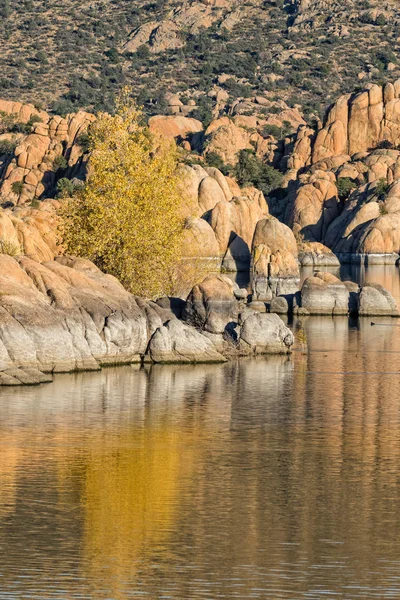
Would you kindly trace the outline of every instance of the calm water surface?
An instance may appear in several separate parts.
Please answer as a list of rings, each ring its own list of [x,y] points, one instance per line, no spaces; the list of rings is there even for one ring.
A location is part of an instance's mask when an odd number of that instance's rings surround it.
[[[298,335],[297,350],[292,358],[246,360],[221,366],[126,368],[105,370],[101,373],[57,376],[53,384],[37,388],[0,390],[0,598],[123,599],[127,598],[200,600],[205,599],[400,599],[400,326],[370,326],[369,319],[358,325],[343,318],[310,318],[304,324],[309,350],[300,344],[305,334]],[[297,335],[302,324],[293,324]]]

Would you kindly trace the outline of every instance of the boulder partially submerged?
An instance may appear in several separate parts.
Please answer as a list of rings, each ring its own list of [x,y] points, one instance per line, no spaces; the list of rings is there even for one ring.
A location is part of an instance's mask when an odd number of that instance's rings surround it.
[[[294,337],[291,331],[283,322],[278,315],[274,314],[258,313],[254,312],[245,318],[240,331],[240,347],[242,352],[246,354],[287,354],[291,352],[291,348],[294,342]]]
[[[295,314],[312,315],[345,315],[350,314],[362,316],[386,316],[399,317],[400,313],[395,300],[391,293],[378,283],[366,283],[360,287],[356,283],[349,281],[341,281],[331,273],[321,272],[304,280],[300,293],[296,297],[297,305],[294,310]]]
[[[388,316],[399,317],[400,315],[395,299],[382,285],[374,283],[366,283],[361,289],[359,296],[359,316]]]
[[[301,291],[301,305],[294,311],[301,314],[320,315],[347,315],[349,311],[350,293],[346,285],[331,273],[321,272],[312,277],[307,278],[304,282]]]

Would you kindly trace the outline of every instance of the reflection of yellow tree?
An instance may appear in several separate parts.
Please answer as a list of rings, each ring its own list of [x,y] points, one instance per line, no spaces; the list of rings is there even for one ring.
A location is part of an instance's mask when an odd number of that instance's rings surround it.
[[[21,454],[21,449],[13,443],[12,437],[3,432],[0,449],[0,520],[6,515],[14,511],[16,496],[17,467]]]
[[[115,449],[99,439],[92,446],[86,460],[85,486],[82,500],[85,514],[84,553],[84,564],[91,582],[102,581],[101,590],[108,587],[106,597],[124,598],[123,582],[129,580],[135,571],[135,563],[165,541],[172,524],[179,502],[180,486],[183,474],[189,469],[192,462],[191,443],[182,439],[182,433],[169,428],[144,431],[140,430],[122,434]],[[102,591],[98,589],[94,591],[96,598],[101,598]],[[182,446],[186,449],[183,455]]]

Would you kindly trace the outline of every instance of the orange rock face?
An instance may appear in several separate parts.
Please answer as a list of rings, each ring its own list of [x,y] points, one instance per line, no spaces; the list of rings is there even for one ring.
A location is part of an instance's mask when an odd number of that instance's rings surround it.
[[[305,165],[314,164],[324,159],[340,155],[354,155],[361,152],[365,152],[377,147],[381,142],[387,142],[396,147],[400,141],[400,79],[392,83],[387,83],[384,87],[374,84],[368,84],[363,91],[353,95],[348,94],[340,97],[328,112],[323,126],[318,132],[314,142],[309,135],[313,132],[306,128],[302,128],[298,134],[290,164],[291,168],[300,168]]]
[[[203,130],[203,126],[201,122],[192,118],[180,116],[171,116],[157,115],[149,119],[149,127],[151,132],[157,135],[171,139],[175,139],[179,138],[183,140],[194,134],[200,134]]]
[[[30,207],[22,207],[15,210],[7,209],[0,212],[0,237],[1,243],[6,245],[16,255],[23,254],[39,262],[51,260],[61,252],[61,248],[57,243],[57,231],[58,221],[56,215],[57,201],[47,201],[42,203],[38,209]]]
[[[55,173],[57,169],[55,160],[62,157],[66,166],[65,175],[70,178],[77,176],[82,169],[82,151],[77,142],[81,133],[85,132],[89,124],[96,118],[92,115],[82,111],[69,115],[64,118],[49,115],[43,111],[38,111],[31,105],[22,105],[18,103],[0,101],[0,111],[15,115],[16,120],[23,123],[28,123],[33,116],[41,120],[34,123],[30,134],[16,137],[15,141],[16,145],[13,158],[4,164],[0,190],[2,203],[11,202],[17,205],[21,205],[41,196],[52,193],[56,179]],[[10,134],[3,134],[0,139],[10,138]]]

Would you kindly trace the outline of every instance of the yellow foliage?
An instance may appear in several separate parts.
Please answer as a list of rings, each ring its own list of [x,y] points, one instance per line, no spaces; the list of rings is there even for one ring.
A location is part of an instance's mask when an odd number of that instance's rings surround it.
[[[64,202],[61,209],[63,243],[67,252],[88,258],[94,262],[103,270],[116,276],[128,290],[136,294],[149,297],[155,297],[167,292],[170,281],[170,269],[178,262],[184,223],[180,212],[181,200],[176,173],[177,153],[175,144],[158,139],[156,144],[147,127],[141,125],[142,113],[129,98],[129,90],[123,90],[118,99],[115,116],[101,112],[89,131],[91,152],[88,168],[89,176],[85,186]]]

